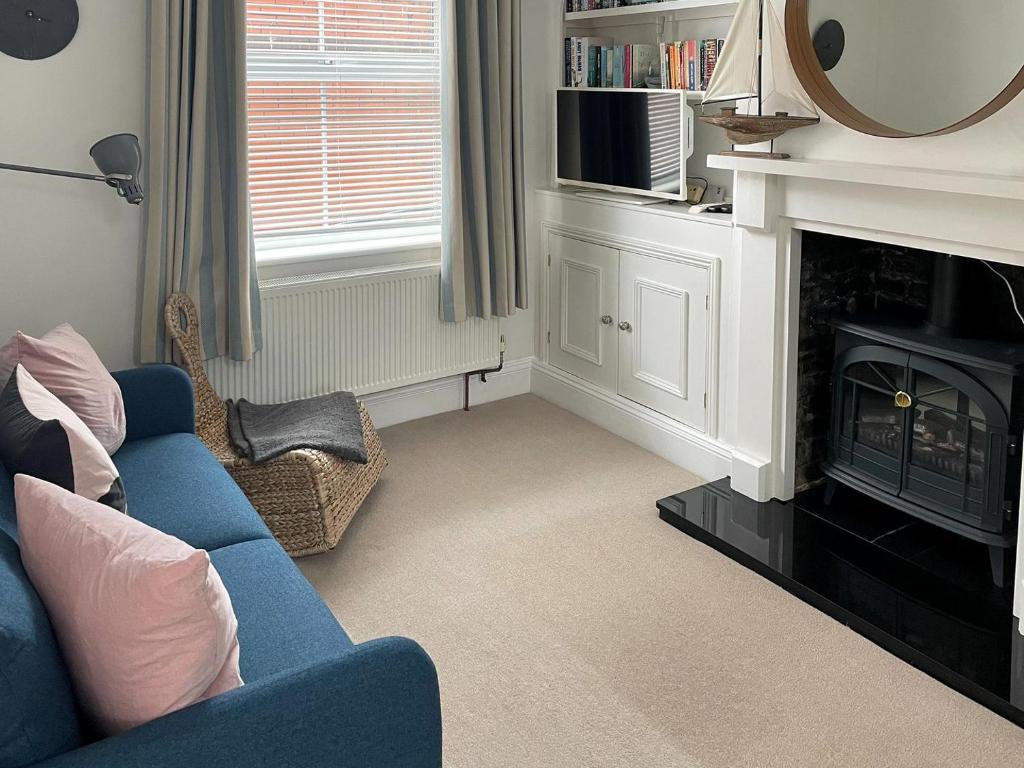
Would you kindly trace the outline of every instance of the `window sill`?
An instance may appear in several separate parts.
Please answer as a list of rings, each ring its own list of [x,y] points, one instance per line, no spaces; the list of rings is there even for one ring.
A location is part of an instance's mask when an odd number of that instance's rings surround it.
[[[440,235],[431,233],[369,240],[313,243],[268,247],[257,242],[256,259],[261,280],[354,269],[360,269],[419,262],[440,260]]]

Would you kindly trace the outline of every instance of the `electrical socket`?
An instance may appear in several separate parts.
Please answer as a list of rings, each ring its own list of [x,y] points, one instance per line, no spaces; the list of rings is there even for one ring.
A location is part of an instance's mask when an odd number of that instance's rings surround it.
[[[703,202],[708,203],[716,203],[723,202],[726,197],[726,188],[721,185],[715,185],[713,184],[708,186]]]

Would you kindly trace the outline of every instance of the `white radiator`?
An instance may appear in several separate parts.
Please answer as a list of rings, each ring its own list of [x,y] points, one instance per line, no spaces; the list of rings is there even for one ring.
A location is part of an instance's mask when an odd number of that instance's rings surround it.
[[[240,363],[225,359],[208,361],[207,369],[212,383],[222,397],[245,398],[258,403],[282,402],[346,389],[362,395],[493,366],[498,362],[500,343],[500,321],[472,319],[463,323],[442,323],[439,319],[439,266],[421,265],[261,281],[264,348],[250,362]]]

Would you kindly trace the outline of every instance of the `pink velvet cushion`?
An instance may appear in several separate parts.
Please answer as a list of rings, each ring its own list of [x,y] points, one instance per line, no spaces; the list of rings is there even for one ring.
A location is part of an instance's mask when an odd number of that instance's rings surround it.
[[[138,521],[44,481],[24,475],[15,476],[15,496],[21,553],[25,569],[46,607],[65,658],[83,711],[107,735],[118,733],[241,685],[236,620],[228,593],[207,554]]]
[[[90,429],[107,452],[112,455],[124,441],[126,430],[124,406],[120,389],[87,340],[76,332],[72,326],[65,323],[55,328],[38,340],[19,331],[0,350],[0,389],[7,381],[19,362],[40,384],[66,404]]]

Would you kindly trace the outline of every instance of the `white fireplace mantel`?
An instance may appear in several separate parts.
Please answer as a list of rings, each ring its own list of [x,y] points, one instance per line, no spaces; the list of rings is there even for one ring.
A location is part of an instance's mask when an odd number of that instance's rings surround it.
[[[737,300],[734,313],[722,324],[731,336],[725,362],[725,430],[733,447],[732,484],[735,489],[755,499],[790,498],[793,493],[795,452],[800,268],[802,231],[816,231],[1024,266],[1024,178],[860,163],[800,159],[776,160],[730,156],[709,156],[709,167],[735,170],[734,195],[733,285]]]
[[[975,174],[952,171],[861,163],[798,159],[778,160],[718,155],[709,155],[708,167],[760,174],[892,187],[911,190],[940,192],[974,196],[1024,200],[1024,177],[1004,176],[992,174]]]
[[[829,231],[832,226],[841,227],[842,233],[881,241],[1024,266],[1024,178],[872,164],[799,159],[779,160],[712,155],[707,159],[710,167],[735,170],[734,205],[736,226],[750,230],[771,232],[782,217],[795,221],[797,228]]]

